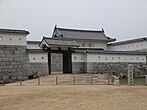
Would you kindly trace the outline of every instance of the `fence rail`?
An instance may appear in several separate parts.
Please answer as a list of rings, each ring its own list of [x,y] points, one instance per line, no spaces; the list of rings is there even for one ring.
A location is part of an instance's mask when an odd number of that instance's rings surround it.
[[[83,75],[54,75],[44,76],[46,77],[38,75],[37,78],[38,76],[38,78],[30,80],[26,80],[24,81],[22,76],[20,76],[18,81],[14,83],[10,83],[11,86],[11,84],[16,85],[16,84],[21,86],[24,85],[107,85],[114,84],[116,80],[111,76],[105,75],[90,75],[87,74]],[[5,84],[5,80],[7,79],[2,79],[1,81],[1,85],[4,86]],[[117,84],[119,84],[119,79],[118,82]]]
[[[122,81],[117,80],[111,76],[105,75],[95,75],[91,74],[91,75],[86,74],[82,75],[84,74],[78,75],[73,75],[69,74],[71,75],[50,75],[43,77],[45,76],[42,76],[38,75],[36,79],[29,80],[23,79],[22,75],[21,77],[20,75],[18,80],[17,78],[17,82],[12,83],[8,83],[7,81],[8,80],[4,78],[5,79],[0,79],[0,86],[11,85],[21,85],[19,86],[26,85],[111,85],[113,84],[118,85],[120,82],[120,85]],[[145,85],[147,85],[147,74],[145,77],[145,80],[143,80]],[[135,82],[135,86],[136,84],[138,82]],[[0,77],[2,78],[4,77]]]

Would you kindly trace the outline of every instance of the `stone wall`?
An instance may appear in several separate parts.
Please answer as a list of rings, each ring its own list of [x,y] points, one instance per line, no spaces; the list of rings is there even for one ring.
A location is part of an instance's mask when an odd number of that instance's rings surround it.
[[[72,72],[75,73],[86,73],[87,71],[87,63],[83,62],[72,62]]]
[[[87,72],[90,73],[102,73],[111,74],[120,75],[127,76],[128,68],[128,64],[132,64],[134,67],[134,76],[141,76],[145,74],[146,74],[147,67],[146,63],[131,63],[127,62],[129,63],[124,62],[112,63],[108,62],[110,63],[96,63],[92,62],[94,63],[87,63]]]
[[[45,58],[46,57],[42,55],[45,54],[45,55],[48,53],[40,53],[42,54],[36,53],[37,54],[33,53],[34,54],[29,53],[30,61],[33,74],[36,75],[39,71],[40,73],[40,74],[44,75],[49,73],[48,68],[48,58]],[[56,53],[51,53],[51,72],[62,72],[63,70],[63,55],[59,53],[60,54]],[[41,59],[41,57],[45,57],[43,58],[45,59]],[[35,58],[35,60],[31,60],[34,58]]]
[[[59,53],[51,53],[51,71],[54,72],[62,72],[63,70],[63,55]]]
[[[147,74],[147,64],[145,63],[131,63],[127,62],[129,63],[123,62],[125,63],[121,62],[113,63],[108,62],[102,63],[95,62],[91,63],[87,62],[89,63],[78,62],[74,62],[72,63],[73,67],[72,65],[73,71],[73,73],[95,73],[110,74],[120,75],[127,76],[127,72],[128,64],[133,64],[134,68],[134,75],[137,76],[141,76]]]
[[[38,75],[36,74],[43,75],[47,75],[48,73],[48,63],[31,63],[31,67],[32,69],[33,75]]]
[[[26,51],[27,46],[16,46],[12,45],[8,46],[4,45],[0,45],[0,80],[1,82],[2,78],[4,78],[6,82],[11,82],[16,81],[20,79],[20,76],[23,76],[23,79],[28,79],[28,76],[32,75],[32,71],[31,69],[29,60],[28,55]]]

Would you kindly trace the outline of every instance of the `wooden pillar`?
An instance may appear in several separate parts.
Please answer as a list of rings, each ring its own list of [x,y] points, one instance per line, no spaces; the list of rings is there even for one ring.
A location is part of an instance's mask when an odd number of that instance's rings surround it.
[[[69,59],[68,63],[69,73],[72,73],[72,53],[70,51],[68,54]]]
[[[67,62],[68,58],[67,53],[63,53],[63,73],[68,73],[67,69],[68,71],[68,63]]]
[[[50,76],[51,72],[51,51],[50,50],[52,49],[48,48],[48,71]]]
[[[147,86],[147,75],[145,75],[145,83]]]

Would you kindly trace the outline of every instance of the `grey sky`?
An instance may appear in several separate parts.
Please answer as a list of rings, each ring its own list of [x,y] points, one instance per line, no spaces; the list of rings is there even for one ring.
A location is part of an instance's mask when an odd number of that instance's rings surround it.
[[[147,0],[0,0],[0,27],[3,28],[9,28],[24,29],[29,30],[31,34],[29,35],[28,40],[41,40],[42,36],[51,36],[55,24],[56,24],[60,27],[76,28],[89,29],[93,29],[102,30],[100,29],[104,27],[106,35],[115,38],[117,38],[117,40],[123,40],[147,36]]]

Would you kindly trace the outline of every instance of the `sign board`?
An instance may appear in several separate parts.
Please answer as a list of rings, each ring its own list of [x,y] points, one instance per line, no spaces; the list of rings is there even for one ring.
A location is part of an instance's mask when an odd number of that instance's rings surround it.
[[[134,85],[134,81],[133,70],[134,69],[132,64],[129,64],[128,67],[128,85]]]

